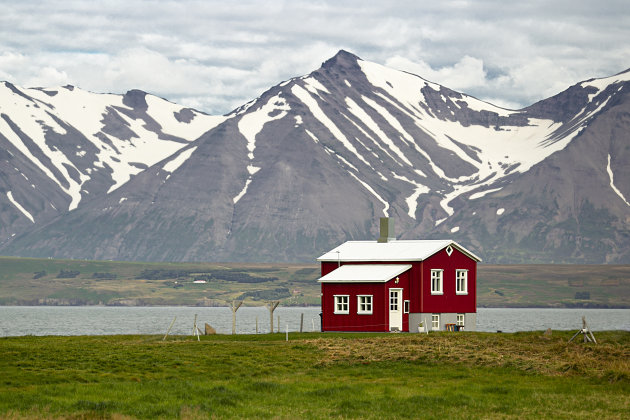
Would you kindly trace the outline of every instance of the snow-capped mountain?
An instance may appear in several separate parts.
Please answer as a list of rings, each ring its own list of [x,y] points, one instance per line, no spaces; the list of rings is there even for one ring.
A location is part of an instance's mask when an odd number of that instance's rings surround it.
[[[223,120],[223,117],[212,117],[139,91],[130,91],[125,95],[95,94],[70,86],[48,89],[23,89],[6,82],[0,82],[0,189],[3,205],[1,216],[0,239],[13,235],[26,226],[47,221],[67,211],[76,209],[81,202],[109,193],[124,184],[133,176],[174,153]]]
[[[110,180],[99,196],[78,204],[77,209],[11,240],[2,252],[21,255],[149,260],[309,261],[342,240],[376,238],[378,216],[394,217],[400,238],[452,238],[466,244],[491,262],[630,262],[630,148],[628,142],[630,72],[578,84],[551,98],[518,111],[503,109],[405,72],[393,70],[341,51],[311,74],[285,81],[225,117],[224,121],[209,120],[205,134],[148,164],[148,168],[121,182]],[[153,121],[163,123],[156,114]]]

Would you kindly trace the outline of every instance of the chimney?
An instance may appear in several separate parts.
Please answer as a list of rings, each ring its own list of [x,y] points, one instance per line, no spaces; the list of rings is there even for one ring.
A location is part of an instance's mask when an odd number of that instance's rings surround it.
[[[380,236],[377,241],[379,243],[386,243],[390,241],[395,240],[394,233],[394,220],[387,217],[380,217]]]

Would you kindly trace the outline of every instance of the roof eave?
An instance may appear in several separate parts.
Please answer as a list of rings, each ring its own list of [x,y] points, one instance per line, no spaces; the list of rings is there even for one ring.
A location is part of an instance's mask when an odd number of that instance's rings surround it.
[[[318,258],[317,261],[320,262],[342,262],[340,263],[347,262],[406,262],[410,261],[417,262],[423,261],[423,259],[414,258],[410,259],[336,259],[338,258],[330,259],[326,259]]]
[[[345,284],[352,283],[386,283],[392,280],[393,279],[381,280],[324,280],[318,279],[317,282],[320,283],[341,283]]]

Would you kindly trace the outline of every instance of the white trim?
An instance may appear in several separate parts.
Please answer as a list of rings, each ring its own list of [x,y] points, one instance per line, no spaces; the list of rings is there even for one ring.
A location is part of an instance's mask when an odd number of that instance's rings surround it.
[[[443,274],[444,270],[442,269],[431,269],[430,284],[431,295],[442,295],[444,290],[443,285],[443,279],[444,275]],[[435,279],[439,280],[438,286],[440,286],[438,288],[434,288],[434,274],[436,274],[439,273],[439,275]]]
[[[456,314],[456,325],[459,327],[465,327],[465,318],[466,318],[464,313],[460,313]],[[461,318],[461,322],[460,324],[460,320]]]
[[[407,314],[410,313],[410,300],[404,300],[403,303],[403,313]]]
[[[334,314],[349,314],[349,295],[333,295],[334,299]],[[347,309],[343,309],[339,310],[338,307],[339,304],[343,306],[344,304],[346,308]],[[338,298],[345,298],[345,303],[343,300]]]
[[[470,270],[464,269],[457,269],[455,279],[456,283],[455,287],[456,291],[456,295],[467,295],[468,293],[468,287],[467,289],[468,281],[468,271]],[[460,273],[464,273],[463,280],[463,290],[459,290],[459,277]]]
[[[318,279],[318,283],[385,283],[395,278],[406,271],[412,268],[412,264],[346,264],[337,268],[326,275]]]
[[[376,241],[347,241],[316,259],[320,262],[337,262],[341,254],[341,262],[378,261],[398,261],[402,262],[413,261],[423,261],[435,254],[445,249],[449,245],[453,248],[463,253],[473,260],[480,262],[480,258],[456,242],[448,240],[393,240],[386,243],[379,243]]]
[[[389,297],[389,327],[390,331],[396,328],[401,331],[403,327],[403,310],[402,306],[403,298],[403,288],[390,288],[388,293]],[[395,302],[392,298],[393,292],[395,295]]]
[[[431,329],[434,331],[439,331],[440,329],[440,314],[433,313],[431,316]],[[436,324],[437,322],[437,326],[436,328]]]
[[[372,315],[373,313],[373,295],[357,295],[357,314],[364,315]],[[361,302],[361,298],[369,298],[369,302]],[[362,310],[362,306],[365,306],[370,308],[368,309]]]

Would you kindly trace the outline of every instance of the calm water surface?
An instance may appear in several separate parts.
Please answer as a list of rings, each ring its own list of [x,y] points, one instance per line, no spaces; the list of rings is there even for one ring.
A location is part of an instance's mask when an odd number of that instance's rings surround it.
[[[101,335],[124,334],[165,334],[171,322],[175,319],[171,332],[175,335],[190,335],[192,331],[195,315],[197,315],[197,324],[202,330],[205,322],[214,327],[218,333],[230,334],[232,330],[232,311],[227,307],[78,307],[22,307],[0,306],[0,336],[49,335]],[[550,309],[528,308],[523,309],[479,308],[477,319],[477,330],[507,332],[551,329],[556,330],[576,330],[581,328],[581,317],[585,315],[591,330],[630,330],[630,309]],[[287,328],[291,332],[300,331],[300,314],[304,314],[302,327],[305,332],[320,331],[320,307],[278,307],[274,313],[274,330],[280,317],[280,331],[285,332]],[[256,333],[256,320],[258,320],[258,333],[269,333],[269,311],[264,307],[241,307],[236,314],[236,332],[243,334]]]

